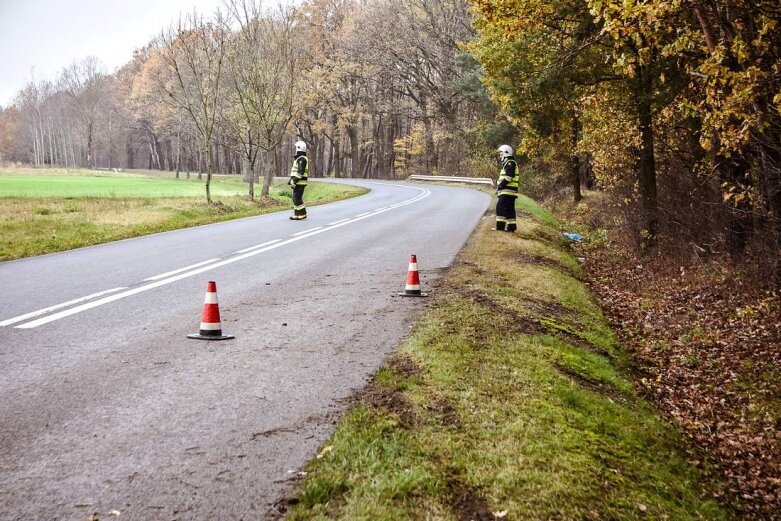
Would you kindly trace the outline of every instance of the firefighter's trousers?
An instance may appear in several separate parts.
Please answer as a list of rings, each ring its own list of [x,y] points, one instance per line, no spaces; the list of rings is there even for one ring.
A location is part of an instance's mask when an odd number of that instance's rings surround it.
[[[292,194],[294,213],[295,216],[307,216],[306,207],[303,200],[303,194],[306,187],[307,186],[297,185],[293,189],[293,194]]]
[[[513,232],[517,230],[516,219],[516,212],[515,208],[516,196],[512,195],[499,195],[498,198],[496,208],[496,229],[499,230]]]

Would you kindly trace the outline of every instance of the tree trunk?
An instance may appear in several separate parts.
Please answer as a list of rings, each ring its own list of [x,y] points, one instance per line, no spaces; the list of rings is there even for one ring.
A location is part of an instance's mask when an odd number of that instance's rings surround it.
[[[275,171],[275,155],[274,150],[269,150],[265,152],[266,163],[265,167],[263,185],[261,195],[265,197],[269,196],[270,192],[270,188],[272,184]]]
[[[252,166],[250,160],[245,156],[242,161],[242,171],[244,180],[248,182],[248,196],[250,201],[254,201],[254,174]]]
[[[87,163],[88,167],[92,167],[94,170],[95,166],[93,163],[93,156],[92,152],[93,144],[93,126],[92,122],[88,123],[87,148]]]
[[[734,192],[734,196],[727,200],[728,226],[727,248],[732,258],[738,258],[744,251],[753,233],[753,209],[748,193],[751,189],[752,182],[749,162],[744,158],[735,155],[731,157],[725,157],[717,154],[716,166],[722,185],[728,190]]]
[[[338,178],[343,177],[343,159],[341,155],[341,141],[338,133],[335,140],[333,144],[333,167],[334,177]]]
[[[212,200],[211,201],[210,186],[212,175],[213,153],[212,148],[210,143],[207,143],[206,149],[207,151],[207,175],[205,185],[207,204],[211,204]]]
[[[641,244],[644,249],[652,248],[656,243],[659,225],[658,216],[657,186],[655,165],[653,119],[652,104],[653,88],[651,71],[646,67],[641,67],[634,88],[635,103],[641,140],[638,161],[638,176],[644,229],[641,233]]]
[[[573,187],[574,200],[575,204],[579,203],[582,199],[581,185],[580,164],[580,159],[577,150],[577,145],[579,140],[580,130],[580,122],[578,116],[574,115],[572,123],[572,137],[571,170],[571,176]]]
[[[374,154],[373,148],[372,146],[367,153],[362,173],[361,174],[361,178],[368,179],[369,173],[371,169],[371,165]]]
[[[438,160],[435,148],[431,118],[424,116],[424,141],[426,170],[426,174],[435,175],[438,169]]]
[[[360,170],[360,147],[357,127],[353,125],[347,126],[347,132],[350,140],[351,158],[352,163],[349,177],[355,177]]]
[[[109,127],[108,130],[108,167],[110,171],[112,168],[112,157],[113,159],[112,152],[112,131],[113,133],[112,125],[112,121],[111,114],[109,111],[108,120]]]
[[[179,129],[177,129],[177,133],[176,140],[177,144],[176,159],[176,169],[175,178],[178,179],[180,178],[181,164],[182,149]]]
[[[202,148],[199,147],[199,149],[197,155],[197,163],[198,177],[197,175],[198,180],[202,180],[203,166],[203,152]]]

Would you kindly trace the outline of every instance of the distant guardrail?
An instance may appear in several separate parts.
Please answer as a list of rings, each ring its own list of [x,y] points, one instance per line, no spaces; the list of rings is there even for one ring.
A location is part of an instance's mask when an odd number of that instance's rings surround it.
[[[407,181],[434,181],[453,182],[479,184],[486,184],[495,187],[494,179],[488,178],[474,178],[468,177],[446,176],[415,175],[414,175],[407,177]]]

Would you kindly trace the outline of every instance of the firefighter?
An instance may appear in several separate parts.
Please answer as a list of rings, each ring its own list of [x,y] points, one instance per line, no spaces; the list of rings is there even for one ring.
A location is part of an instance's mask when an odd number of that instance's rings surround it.
[[[508,145],[501,145],[498,149],[499,160],[501,164],[501,168],[497,184],[497,190],[498,198],[496,208],[496,230],[500,231],[515,232],[517,228],[516,221],[515,201],[518,195],[518,180],[519,176],[517,163],[514,157],[512,148]]]
[[[295,143],[295,155],[291,170],[289,184],[294,189],[292,194],[294,215],[290,216],[290,220],[303,220],[307,218],[306,208],[303,199],[303,194],[308,181],[309,169],[309,162],[306,153],[306,143],[300,140]]]

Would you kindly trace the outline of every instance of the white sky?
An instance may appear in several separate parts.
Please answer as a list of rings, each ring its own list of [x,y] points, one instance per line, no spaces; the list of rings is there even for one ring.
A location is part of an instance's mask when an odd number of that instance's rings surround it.
[[[90,56],[96,56],[109,73],[130,60],[134,50],[145,45],[184,13],[191,13],[194,7],[200,14],[210,15],[222,4],[222,0],[0,0],[0,106],[7,107],[34,72],[36,80],[45,79],[54,80],[66,66]]]

